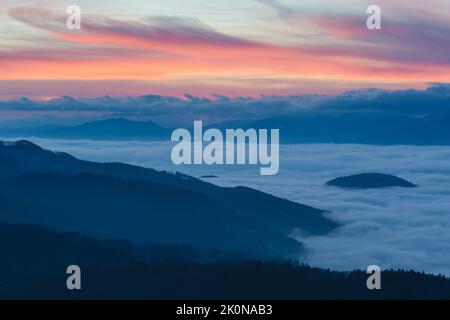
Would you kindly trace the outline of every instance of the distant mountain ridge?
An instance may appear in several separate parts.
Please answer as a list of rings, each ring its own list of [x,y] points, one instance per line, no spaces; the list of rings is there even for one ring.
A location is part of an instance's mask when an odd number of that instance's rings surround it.
[[[294,229],[299,228],[307,234],[322,234],[337,228],[337,224],[323,216],[324,211],[279,198],[248,188],[223,188],[183,174],[174,174],[118,163],[98,163],[79,160],[69,154],[45,150],[28,141],[0,142],[0,221],[15,223],[31,223],[65,231],[74,231],[104,238],[126,238],[138,243],[182,243],[203,247],[255,251],[273,254],[287,254],[302,251],[302,244],[286,236]]]
[[[58,139],[114,140],[118,141],[123,140],[169,140],[171,131],[158,125],[151,121],[134,121],[123,118],[112,118],[110,119],[94,121],[71,127],[67,126],[45,126],[32,128],[16,129],[0,129],[0,135],[7,137],[24,137],[22,138],[34,137]]]
[[[217,128],[221,130],[241,128],[246,129],[271,129],[276,128],[280,129],[280,144],[309,143],[346,143],[388,145],[450,145],[450,116],[441,115],[435,116],[410,116],[380,112],[340,112],[323,110],[319,113],[307,113],[300,115],[268,118],[255,121],[243,120],[229,121],[213,124],[204,122],[204,128]],[[11,138],[25,138],[34,137],[58,139],[116,140],[121,141],[133,140],[146,141],[170,141],[172,129],[162,127],[150,121],[135,121],[123,118],[113,118],[89,122],[74,127],[56,126],[51,126],[17,129],[0,128],[0,136]],[[188,124],[186,128],[191,128]]]
[[[380,112],[361,112],[355,111],[351,112],[345,111],[340,112],[323,110],[316,113],[312,112],[301,115],[269,118],[256,121],[249,121],[244,125],[240,124],[244,129],[249,128],[259,129],[270,128],[280,128],[280,143],[284,144],[307,143],[324,143],[390,145],[450,145],[450,116],[426,116],[416,117]],[[224,131],[226,127],[234,127],[233,121],[218,126]]]

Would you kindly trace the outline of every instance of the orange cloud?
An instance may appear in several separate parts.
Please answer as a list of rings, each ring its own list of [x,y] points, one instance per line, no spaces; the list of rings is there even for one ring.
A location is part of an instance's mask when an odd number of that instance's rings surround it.
[[[182,81],[202,83],[207,87],[219,79],[230,79],[240,83],[245,79],[261,79],[272,78],[283,79],[285,83],[297,83],[299,79],[310,80],[389,83],[420,82],[444,82],[449,81],[450,59],[446,53],[432,52],[427,60],[422,54],[421,46],[407,50],[398,47],[395,42],[398,37],[403,37],[403,43],[407,49],[415,44],[435,44],[450,50],[448,42],[439,43],[438,38],[424,31],[418,37],[407,33],[408,25],[392,25],[385,34],[367,36],[367,30],[362,30],[359,21],[343,17],[332,20],[312,19],[328,35],[334,35],[341,41],[333,45],[326,43],[304,44],[298,47],[291,47],[258,42],[226,35],[210,28],[197,20],[169,19],[156,19],[145,21],[123,21],[94,17],[83,16],[82,31],[73,31],[65,29],[65,16],[48,9],[28,6],[10,9],[9,14],[15,19],[45,32],[53,45],[45,49],[40,48],[38,42],[31,48],[16,48],[0,51],[0,80],[115,80]],[[435,27],[445,31],[448,26],[442,22]],[[258,88],[260,84],[255,81],[254,88]],[[253,87],[250,82],[246,87]],[[342,44],[347,40],[348,46]]]

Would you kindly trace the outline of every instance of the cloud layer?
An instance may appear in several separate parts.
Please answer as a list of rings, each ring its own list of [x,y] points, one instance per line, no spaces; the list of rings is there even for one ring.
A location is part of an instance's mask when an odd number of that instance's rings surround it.
[[[69,118],[75,122],[81,122],[102,117],[127,117],[139,119],[150,119],[164,126],[173,127],[192,124],[193,120],[204,120],[208,125],[226,121],[241,121],[252,122],[260,119],[282,117],[294,117],[304,114],[323,114],[335,112],[360,113],[370,114],[374,112],[412,117],[421,117],[425,116],[440,117],[450,115],[450,85],[443,83],[431,84],[426,90],[393,90],[371,89],[353,90],[337,95],[264,96],[259,98],[245,97],[230,98],[225,96],[217,95],[212,98],[201,98],[187,94],[182,98],[154,95],[115,98],[107,96],[89,99],[78,99],[66,96],[45,101],[36,101],[25,98],[6,101],[0,101],[0,110],[4,112],[14,112],[17,118],[11,117],[3,118],[13,125],[20,116],[46,124],[54,122],[61,124]],[[120,83],[111,82],[110,85],[120,90]],[[82,84],[75,82],[71,84],[76,87]],[[3,91],[0,86],[0,96]],[[5,89],[10,90],[10,86]]]

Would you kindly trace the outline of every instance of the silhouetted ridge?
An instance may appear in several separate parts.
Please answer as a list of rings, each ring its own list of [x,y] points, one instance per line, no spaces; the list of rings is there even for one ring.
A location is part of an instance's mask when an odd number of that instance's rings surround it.
[[[45,298],[74,299],[218,299],[450,299],[450,280],[446,277],[401,270],[384,270],[382,274],[382,290],[367,290],[366,281],[368,276],[365,271],[337,272],[315,268],[284,260],[261,260],[235,252],[224,252],[201,251],[190,246],[153,244],[145,246],[137,246],[122,240],[100,240],[73,233],[58,233],[31,225],[11,224],[0,223],[0,251],[2,255],[0,262],[0,299],[40,299]],[[67,276],[64,271],[68,265],[75,263],[81,267],[83,289],[71,291],[65,288]]]
[[[0,135],[7,137],[35,137],[59,139],[78,139],[101,140],[169,140],[171,132],[167,129],[160,126],[151,121],[135,121],[122,118],[113,118],[102,120],[94,121],[71,127],[67,126],[45,126],[33,128],[15,129],[0,129]]]
[[[58,230],[77,232],[105,239],[124,238],[140,244],[153,243],[175,244],[186,243],[200,248],[255,251],[272,255],[280,255],[300,253],[302,249],[301,244],[263,224],[239,214],[206,195],[177,188],[173,186],[145,181],[117,179],[113,177],[88,174],[71,175],[49,174],[30,174],[7,179],[0,183],[0,194],[5,200],[0,205],[0,221],[16,223],[34,223]]]
[[[155,243],[138,246],[127,240],[102,240],[82,235],[78,233],[54,232],[49,229],[29,224],[9,224],[0,222],[0,251],[2,255],[0,262],[0,270],[8,270],[28,274],[39,274],[43,272],[57,272],[64,269],[68,263],[74,262],[84,267],[92,266],[125,264],[135,261],[168,261],[199,262],[249,259],[257,257],[245,252],[231,251],[202,251],[192,246],[181,244],[168,245]]]
[[[15,177],[28,174],[47,174],[76,175],[86,173],[130,180],[139,180],[159,185],[172,186],[181,192],[195,193],[213,201],[225,211],[260,224],[278,233],[287,234],[296,229],[300,229],[309,234],[322,234],[330,231],[337,227],[336,223],[323,216],[324,211],[269,195],[249,188],[223,188],[190,176],[178,173],[174,174],[121,163],[98,163],[79,160],[65,153],[57,153],[45,150],[28,142],[24,147],[22,142],[18,144],[0,144],[0,163],[4,164],[0,169],[0,178]],[[170,202],[177,201],[174,197]]]

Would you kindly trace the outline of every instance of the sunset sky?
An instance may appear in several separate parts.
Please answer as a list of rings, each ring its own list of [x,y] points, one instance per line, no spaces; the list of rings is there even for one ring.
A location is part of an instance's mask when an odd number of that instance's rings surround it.
[[[211,96],[215,94],[234,96],[286,95],[312,93],[336,93],[355,88],[377,87],[386,89],[425,88],[428,83],[450,82],[450,0],[409,1],[399,0],[355,1],[235,0],[169,0],[165,1],[127,0],[91,1],[87,0],[47,1],[2,0],[0,4],[0,100],[7,100],[24,96],[34,99],[44,100],[65,95],[81,97],[140,95],[149,93],[180,96],[187,92],[199,96]],[[382,9],[382,30],[367,30],[366,25],[366,10],[369,4],[377,4]],[[82,10],[82,30],[70,30],[66,28],[66,7],[77,4]]]

